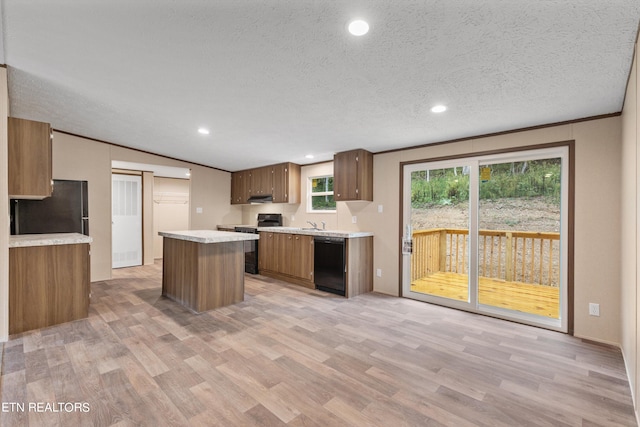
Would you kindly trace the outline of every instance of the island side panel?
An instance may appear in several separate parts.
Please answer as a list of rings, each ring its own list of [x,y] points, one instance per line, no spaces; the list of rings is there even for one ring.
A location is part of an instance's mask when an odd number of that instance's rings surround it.
[[[194,310],[199,311],[197,308],[198,269],[198,258],[199,244],[194,242],[163,237],[163,266],[162,295],[174,300]]]
[[[196,312],[202,312],[244,301],[244,245],[242,241],[214,243],[201,243],[185,240],[164,237],[163,250],[163,277],[162,294],[182,304]]]
[[[244,298],[244,242],[239,241],[211,244],[200,244],[199,275],[200,282],[198,311],[204,311],[242,302]]]
[[[50,284],[49,294],[53,305],[48,318],[48,324],[54,325],[78,319],[87,318],[89,313],[90,275],[90,252],[89,243],[52,246],[54,250],[51,254],[49,272],[54,271],[55,282]]]
[[[347,297],[353,297],[360,294],[372,292],[373,288],[373,237],[352,238],[347,239],[346,252],[347,275],[346,292]]]
[[[90,279],[89,278],[89,244],[79,244],[20,247],[10,248],[9,272],[10,280],[9,298],[10,302],[9,325],[9,334],[15,334],[88,317]]]

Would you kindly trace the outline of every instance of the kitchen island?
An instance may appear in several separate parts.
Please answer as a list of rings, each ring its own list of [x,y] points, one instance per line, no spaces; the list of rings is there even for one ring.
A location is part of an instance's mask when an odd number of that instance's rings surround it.
[[[260,239],[257,234],[252,234],[207,230],[158,232],[163,238],[163,267],[162,294],[197,313],[241,302],[244,298],[244,241]]]

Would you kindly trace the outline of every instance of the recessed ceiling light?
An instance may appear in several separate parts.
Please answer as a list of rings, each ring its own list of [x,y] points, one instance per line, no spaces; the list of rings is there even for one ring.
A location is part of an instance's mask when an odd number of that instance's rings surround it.
[[[351,21],[348,26],[348,31],[353,35],[357,36],[361,36],[367,33],[369,29],[369,26],[367,22],[358,19],[358,20]]]
[[[309,159],[313,159],[314,157],[315,156],[311,154],[307,154],[306,156],[305,154],[305,158]]]
[[[447,110],[447,107],[443,105],[437,105],[431,108],[431,112],[435,113],[439,113],[443,112]]]
[[[202,127],[198,129],[198,132],[201,134],[206,135],[210,134],[210,131],[207,129]]]

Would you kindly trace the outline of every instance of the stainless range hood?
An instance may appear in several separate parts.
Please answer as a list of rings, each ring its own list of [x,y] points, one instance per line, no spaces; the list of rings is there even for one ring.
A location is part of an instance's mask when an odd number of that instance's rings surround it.
[[[273,201],[273,197],[270,193],[269,195],[255,195],[250,197],[247,201],[247,203],[251,204],[255,204],[270,203]]]

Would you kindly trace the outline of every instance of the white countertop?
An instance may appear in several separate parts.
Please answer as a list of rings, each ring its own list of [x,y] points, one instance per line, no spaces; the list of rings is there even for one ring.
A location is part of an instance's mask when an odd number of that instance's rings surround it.
[[[259,240],[259,234],[240,233],[223,231],[207,230],[187,230],[185,231],[173,231],[159,232],[159,236],[181,240],[185,240],[205,244],[231,242],[236,241]]]
[[[374,236],[373,232],[350,231],[336,230],[317,230],[292,227],[258,227],[258,231],[282,233],[287,233],[304,235],[333,237],[346,238],[356,238]]]
[[[14,235],[9,237],[9,248],[20,247],[43,246],[91,243],[92,239],[91,237],[77,233],[56,233],[54,234],[36,234]]]

